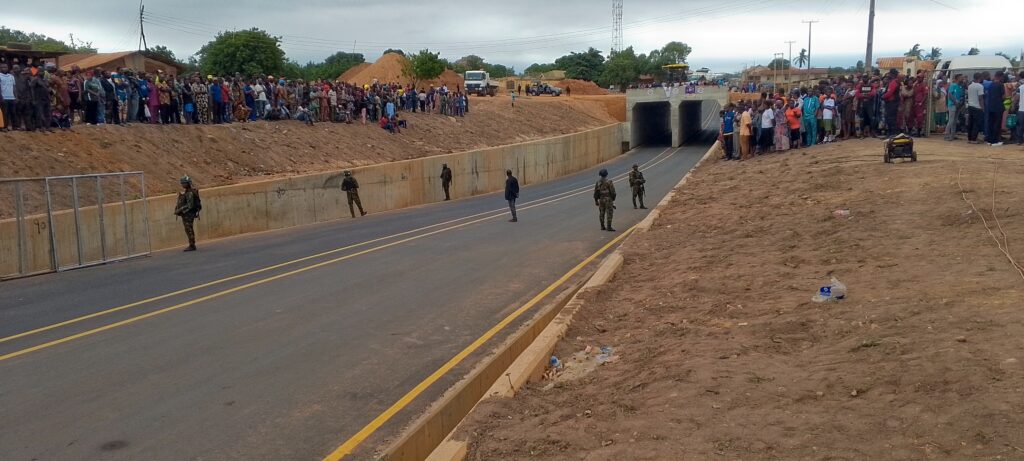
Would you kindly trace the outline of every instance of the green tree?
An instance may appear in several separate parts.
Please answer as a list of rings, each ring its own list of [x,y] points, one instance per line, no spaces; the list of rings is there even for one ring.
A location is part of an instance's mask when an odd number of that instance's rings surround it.
[[[568,55],[562,56],[555,61],[556,68],[565,71],[567,78],[578,79],[590,81],[595,81],[602,74],[605,59],[602,54],[602,52],[592,47],[585,52],[580,53],[574,52]]]
[[[340,51],[328,57],[322,62],[318,63],[310,62],[302,67],[302,77],[309,80],[314,80],[321,79],[331,81],[336,79],[349,69],[366,61],[362,53],[351,53]]]
[[[928,60],[937,60],[941,58],[942,54],[942,48],[938,47],[932,47],[929,52],[927,56]]]
[[[632,47],[629,47],[624,50],[612,54],[603,67],[602,72],[598,81],[600,85],[607,87],[615,84],[622,92],[631,83],[635,82],[639,76],[639,72],[643,65],[643,61],[636,55]]]
[[[413,80],[414,86],[418,86],[420,81],[435,79],[446,69],[445,61],[439,58],[439,53],[431,53],[428,49],[424,49],[419,52],[408,57],[408,61],[403,70],[403,74]]]
[[[791,63],[789,60],[782,58],[776,58],[767,64],[767,68],[774,70],[776,69],[780,70],[791,69]]]
[[[304,78],[304,69],[300,64],[290,59],[286,59],[282,66],[281,71],[272,74],[276,77],[284,77],[288,79],[295,79]]]
[[[506,66],[499,64],[489,64],[485,63],[483,67],[490,75],[493,78],[501,78],[508,77],[514,75],[514,70]]]
[[[406,55],[403,50],[399,49],[388,48],[381,54],[396,53],[400,55],[405,56],[407,56]]]
[[[921,43],[914,43],[910,50],[902,54],[907,57],[915,57],[921,59],[925,59],[925,50],[921,48]]]
[[[255,28],[247,30],[233,31],[226,31],[219,33],[215,39],[202,47],[196,54],[203,73],[217,75],[231,75],[237,72],[248,76],[272,74],[277,75],[284,71],[285,63],[285,53],[280,47],[280,38],[272,36],[265,31]]]
[[[461,58],[452,63],[452,67],[456,72],[461,73],[471,70],[480,70],[484,69],[485,65],[484,59],[476,55],[469,55]]]
[[[676,41],[672,41],[663,46],[659,54],[659,59],[664,65],[669,64],[680,64],[685,63],[688,56],[692,51],[691,47],[684,43]]]
[[[524,69],[523,76],[528,77],[536,77],[545,72],[549,72],[557,68],[554,63],[534,63]]]
[[[166,59],[175,62],[179,62],[172,50],[162,45],[157,45],[147,49],[148,52],[165,58]]]
[[[980,55],[981,51],[977,47],[973,47],[965,54],[972,56],[976,55]]]
[[[95,53],[96,51],[91,42],[86,42],[76,41],[73,36],[69,36],[72,43],[70,45],[60,40],[52,38],[42,34],[32,33],[27,33],[22,31],[0,26],[0,45],[4,46],[14,43],[22,43],[30,45],[32,50],[43,51],[57,51],[79,53]]]
[[[803,66],[807,64],[809,60],[808,57],[807,50],[802,48],[798,56],[797,61],[798,67],[802,68]]]

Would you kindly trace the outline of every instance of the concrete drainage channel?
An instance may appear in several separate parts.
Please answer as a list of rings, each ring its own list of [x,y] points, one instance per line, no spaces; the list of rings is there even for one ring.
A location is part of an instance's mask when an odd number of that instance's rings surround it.
[[[468,441],[454,441],[451,437],[461,422],[483,398],[513,398],[517,389],[542,377],[555,346],[567,331],[574,315],[584,305],[578,293],[606,284],[622,265],[624,258],[617,249],[604,258],[594,274],[586,281],[564,291],[540,313],[533,318],[465,378],[454,386],[392,444],[380,459],[387,461],[461,461],[467,457]],[[662,211],[671,201],[680,187],[684,186],[694,171],[710,157],[721,152],[721,144],[716,142],[693,168],[633,230],[643,232],[649,230]]]

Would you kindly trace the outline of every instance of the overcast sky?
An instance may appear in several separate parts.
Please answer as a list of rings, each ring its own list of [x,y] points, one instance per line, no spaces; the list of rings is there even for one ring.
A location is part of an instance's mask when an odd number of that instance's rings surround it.
[[[184,0],[145,0],[147,16],[145,30],[148,45],[166,45],[182,58],[194,53],[220,30],[258,27],[280,37],[287,56],[301,63],[321,59],[337,51],[360,51],[372,62],[388,47],[412,51],[427,47],[451,59],[474,53],[491,62],[514,66],[519,71],[534,62],[550,62],[559,56],[592,46],[607,53],[612,41],[611,0],[517,0],[510,2],[447,0],[337,0],[249,1]],[[778,52],[789,54],[788,40],[794,40],[793,56],[807,46],[808,28],[801,20],[821,20],[813,27],[812,66],[850,66],[865,55],[868,0],[623,0],[624,44],[645,53],[675,39],[694,48],[688,61],[695,67],[708,67],[717,72],[735,71],[752,64],[765,64]],[[1024,0],[879,0],[875,28],[875,57],[900,55],[918,42],[926,49],[941,47],[945,55],[958,55],[977,45],[986,55],[1001,51],[1018,56],[1024,46]],[[138,48],[138,0],[59,0],[44,4],[27,1],[6,1],[0,25],[68,40],[69,32],[106,52]]]

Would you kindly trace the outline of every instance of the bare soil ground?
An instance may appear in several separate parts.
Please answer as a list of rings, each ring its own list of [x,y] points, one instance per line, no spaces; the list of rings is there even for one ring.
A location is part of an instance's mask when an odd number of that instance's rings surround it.
[[[1010,254],[1024,261],[1024,148],[953,145],[934,138],[918,141],[919,163],[882,164],[880,140],[850,141],[740,162],[710,162],[700,168],[649,232],[632,236],[623,247],[626,263],[610,284],[587,295],[587,302],[555,354],[564,360],[587,346],[612,346],[618,359],[578,378],[533,383],[515,399],[484,401],[464,425],[460,436],[471,441],[470,459],[629,460],[708,459],[1024,459],[1024,277],[995,244],[1008,245]],[[849,287],[845,301],[817,304],[810,299],[834,275]],[[848,220],[832,216],[837,209],[850,209]],[[963,198],[957,178],[975,207],[976,212]]]
[[[178,177],[187,173],[203,188],[277,176],[318,172],[508,144],[582,131],[616,122],[619,118],[610,114],[603,102],[562,98],[555,101],[519,100],[513,112],[508,98],[482,98],[472,97],[468,117],[458,118],[416,113],[404,115],[411,126],[398,135],[391,135],[372,123],[365,126],[324,123],[309,127],[293,121],[207,126],[75,126],[74,131],[51,134],[13,132],[0,134],[0,177],[28,177],[141,170],[146,173],[149,195],[176,192]]]

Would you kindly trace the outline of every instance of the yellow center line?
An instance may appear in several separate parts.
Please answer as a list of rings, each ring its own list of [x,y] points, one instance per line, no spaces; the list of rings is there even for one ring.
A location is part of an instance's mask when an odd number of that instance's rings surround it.
[[[136,307],[191,292],[243,278],[333,254],[430,229],[494,213],[500,213],[496,217],[504,214],[506,209],[502,208],[474,214],[418,228],[349,245],[258,269],[208,282],[194,286],[93,313],[1,338],[0,343],[6,342],[25,337]],[[589,186],[582,186],[567,191],[524,203],[523,205],[529,205],[557,197],[563,198],[578,195],[578,191],[589,189]],[[675,154],[678,149],[648,167],[648,164],[661,157],[672,148],[668,148],[663,151],[644,164],[644,170],[652,167]],[[1,360],[7,356],[0,356]]]
[[[325,457],[323,461],[337,461],[349,454],[361,443],[428,388],[498,333],[570,279],[595,259],[626,237],[636,229],[634,225],[589,256],[522,306],[517,309],[499,322],[444,364],[374,419],[341,445]]]
[[[354,253],[307,266],[287,272],[269,277],[177,304],[151,312],[71,335],[3,355],[0,355],[0,362],[36,351],[44,349],[142,320],[230,294],[249,288],[325,266],[429,236],[450,231],[505,215],[502,213],[473,220],[370,248]],[[520,208],[525,210],[556,202],[588,192],[589,188],[567,195],[549,200],[539,199],[534,204]],[[79,318],[74,321],[84,320],[86,318]],[[123,306],[117,310],[127,308]],[[73,323],[69,321],[63,324]]]

